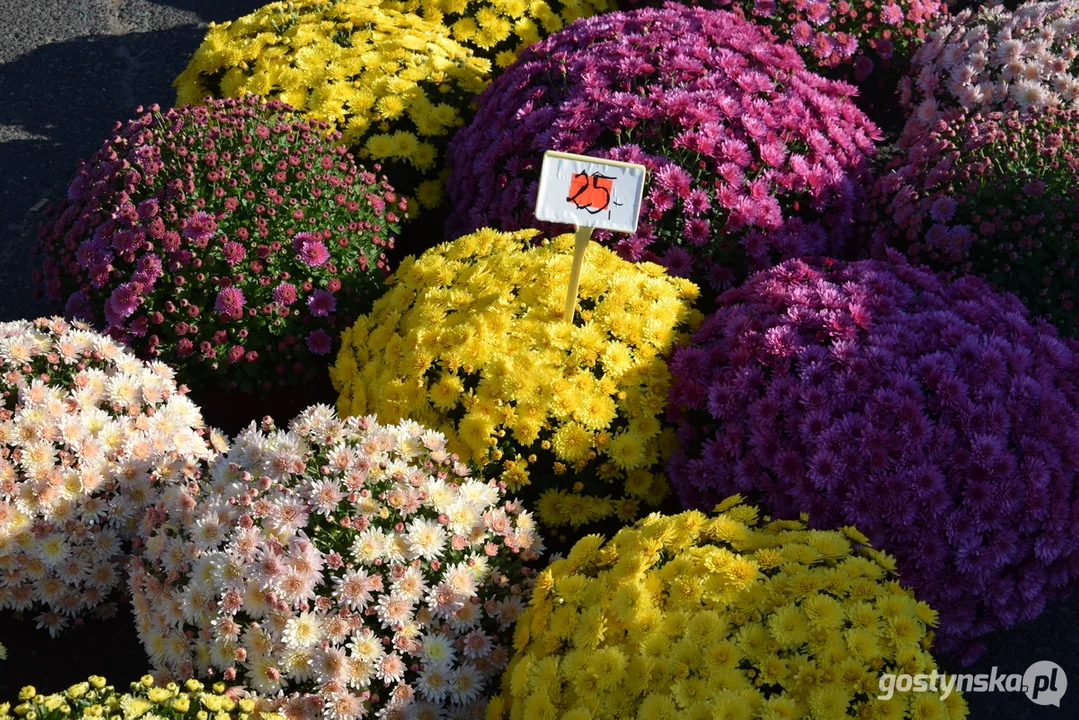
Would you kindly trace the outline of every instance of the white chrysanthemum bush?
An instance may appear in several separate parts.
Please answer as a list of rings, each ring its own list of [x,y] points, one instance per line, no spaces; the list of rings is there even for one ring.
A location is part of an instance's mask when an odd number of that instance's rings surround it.
[[[204,429],[200,411],[176,385],[171,368],[160,362],[144,363],[108,337],[92,332],[88,326],[54,318],[0,323],[0,608],[35,613],[37,625],[54,635],[91,610],[102,616],[116,609],[109,596],[122,582],[125,556],[145,509],[154,502],[161,488],[184,483],[214,453],[210,443],[224,440]]]
[[[354,718],[378,713],[378,717],[482,717],[487,697],[509,659],[514,621],[525,608],[536,572],[527,566],[544,550],[530,513],[504,497],[504,485],[470,478],[468,467],[447,451],[445,437],[409,420],[393,426],[379,425],[373,416],[340,419],[326,406],[311,406],[281,430],[268,418],[239,434],[228,451],[214,459],[205,478],[166,494],[144,519],[145,544],[131,571],[137,630],[159,672],[174,679],[193,676],[225,679],[278,699],[281,711],[291,717]]]
[[[1050,2],[1026,2],[1012,12],[1000,4],[989,3],[965,10],[940,25],[913,55],[910,74],[900,85],[901,100],[910,115],[900,141],[902,146],[914,142],[941,118],[950,121],[961,114],[986,114],[1014,109],[1079,108],[1079,0],[1058,0]]]

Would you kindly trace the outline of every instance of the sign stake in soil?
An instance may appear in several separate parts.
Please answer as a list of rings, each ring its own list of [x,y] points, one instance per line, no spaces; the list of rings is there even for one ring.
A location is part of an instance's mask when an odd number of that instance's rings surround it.
[[[596,228],[632,234],[636,232],[647,171],[642,165],[547,150],[544,155],[535,211],[536,218],[545,222],[572,224],[576,230],[574,256],[563,316],[564,321],[573,322],[585,252],[593,232]]]

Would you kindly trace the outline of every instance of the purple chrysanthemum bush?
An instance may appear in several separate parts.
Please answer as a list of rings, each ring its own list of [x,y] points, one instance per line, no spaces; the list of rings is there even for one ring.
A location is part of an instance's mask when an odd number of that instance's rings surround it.
[[[981,275],[995,285],[1017,294],[1036,315],[1048,317],[1063,335],[1075,336],[1079,329],[1079,316],[1073,294],[1079,253],[1079,109],[1046,108],[966,117],[949,123],[940,120],[909,149],[878,182],[873,195],[870,222],[875,253],[890,245],[901,247],[914,263],[927,263],[936,269]]]
[[[943,116],[948,120],[961,112],[971,113],[1054,107],[1079,108],[1079,0],[1063,0],[1058,2],[1027,2],[1011,12],[1002,5],[988,5],[963,11],[939,27],[912,56],[910,76],[903,79],[900,89],[902,105],[911,113],[900,139],[901,146],[911,143]]]
[[[651,173],[637,232],[629,236],[598,232],[597,239],[612,243],[625,258],[660,261],[671,272],[723,287],[735,276],[783,258],[839,250],[850,235],[853,211],[870,183],[868,160],[880,131],[852,103],[854,87],[810,73],[792,46],[774,43],[766,31],[730,13],[670,5],[663,8],[608,14],[577,22],[532,47],[479,97],[475,121],[457,135],[450,150],[452,210],[447,229],[453,237],[487,225],[510,231],[531,226],[543,151],[565,151],[645,164]]]
[[[939,0],[874,0],[868,2],[850,0],[694,0],[685,4],[731,11],[772,30],[780,40],[794,44],[808,67],[812,70],[825,73],[840,68],[852,68],[854,81],[860,83],[878,69],[891,67],[896,59],[905,59],[924,38],[929,27],[948,13],[948,6]],[[628,8],[660,4],[660,0],[621,0],[620,5]]]
[[[677,350],[671,361],[670,419],[680,422],[681,447],[668,464],[670,481],[685,506],[706,508],[737,491],[781,517],[795,518],[805,511],[820,529],[855,524],[876,546],[895,555],[901,579],[941,612],[937,648],[969,661],[981,653],[980,635],[1038,616],[1048,600],[1067,594],[1079,575],[1079,498],[1074,487],[1079,465],[1079,343],[1059,338],[1050,324],[1030,320],[1017,297],[995,292],[971,275],[950,282],[891,253],[888,261],[787,261],[721,296],[719,310],[705,321],[689,347]]]
[[[46,256],[43,277],[48,298],[65,303],[65,314],[89,320],[147,358],[163,357],[175,363],[182,379],[194,388],[227,386],[260,393],[285,384],[308,383],[323,371],[342,323],[369,308],[388,270],[385,251],[392,248],[403,203],[384,180],[359,166],[323,123],[300,119],[287,105],[250,96],[243,100],[220,100],[161,112],[155,105],[115,128],[113,134],[89,162],[81,163],[64,200],[51,210],[51,218],[39,229],[38,248]]]

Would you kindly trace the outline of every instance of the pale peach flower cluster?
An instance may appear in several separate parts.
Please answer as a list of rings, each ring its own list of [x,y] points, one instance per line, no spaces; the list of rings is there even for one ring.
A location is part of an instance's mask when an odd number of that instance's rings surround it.
[[[205,430],[199,410],[175,384],[172,370],[161,362],[144,363],[109,338],[93,332],[85,325],[56,318],[0,323],[0,608],[36,612],[37,624],[54,635],[90,609],[104,615],[116,608],[107,600],[122,578],[123,562],[140,519],[161,488],[194,476],[199,465],[214,454],[209,440],[223,442]]]
[[[445,437],[410,421],[383,427],[371,416],[339,420],[331,408],[313,405],[292,421],[288,430],[277,429],[269,418],[239,434],[227,454],[216,457],[203,480],[170,489],[144,519],[145,545],[133,565],[131,581],[138,632],[163,680],[195,676],[241,684],[275,701],[277,709],[292,718],[482,718],[488,692],[508,662],[513,623],[525,607],[535,572],[525,565],[544,550],[531,515],[517,503],[503,500],[504,485],[470,478],[468,467],[447,451]]]
[[[1022,5],[1013,12],[1000,5],[986,6],[975,11],[965,10],[937,29],[913,55],[911,74],[900,84],[901,100],[910,115],[900,143],[906,145],[940,118],[947,119],[962,112],[982,112],[1051,107],[1079,107],[1079,80],[1076,59],[1079,54],[1079,0],[1064,0],[1057,2],[1033,2]]]

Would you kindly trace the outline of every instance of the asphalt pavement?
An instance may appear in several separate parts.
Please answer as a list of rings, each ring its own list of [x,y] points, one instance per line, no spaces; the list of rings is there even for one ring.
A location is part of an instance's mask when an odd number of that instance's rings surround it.
[[[0,0],[0,321],[39,316],[51,309],[43,299],[34,299],[31,274],[37,260],[32,254],[34,234],[45,202],[61,198],[80,158],[87,158],[100,147],[115,122],[130,117],[135,107],[155,102],[170,107],[175,97],[171,83],[200,41],[206,22],[227,20],[251,12],[263,3],[251,0]]]

